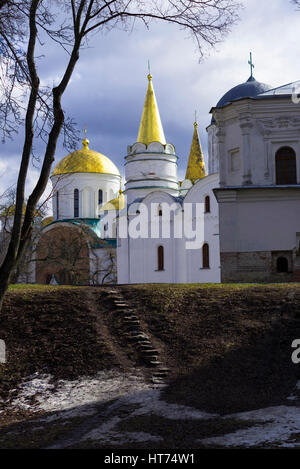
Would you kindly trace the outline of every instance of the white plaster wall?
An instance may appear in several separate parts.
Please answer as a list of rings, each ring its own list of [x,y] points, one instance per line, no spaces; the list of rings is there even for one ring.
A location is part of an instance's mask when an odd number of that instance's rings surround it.
[[[232,186],[249,184],[258,185],[276,185],[275,162],[275,157],[277,150],[284,146],[290,146],[295,150],[297,159],[297,180],[300,184],[300,106],[295,105],[290,97],[277,99],[257,100],[245,99],[235,102],[221,109],[216,109],[214,113],[217,121],[217,131],[218,151],[220,159],[220,177],[221,185]],[[233,170],[231,155],[239,150],[240,153],[240,169]],[[213,139],[213,131],[208,128],[209,138]]]
[[[219,162],[218,145],[217,130],[217,126],[213,124],[211,124],[211,125],[207,127],[208,139],[208,173],[211,174],[218,173],[219,171]]]
[[[220,220],[221,252],[246,252],[291,250],[296,247],[296,243],[297,235],[300,231],[300,190],[294,189],[271,189],[245,189],[241,191],[223,191],[217,196],[220,203]]]
[[[98,218],[99,214],[98,197],[98,191],[100,188],[103,192],[103,203],[105,203],[113,198],[118,196],[118,192],[120,188],[120,176],[114,175],[95,173],[76,173],[60,176],[52,176],[51,179],[53,187],[53,195],[52,202],[54,219],[57,220],[56,205],[56,192],[59,191],[59,219],[69,219],[74,218],[74,189],[79,189],[79,218]]]
[[[117,256],[118,274],[118,283],[216,283],[220,282],[220,266],[218,216],[218,204],[211,189],[218,187],[219,180],[217,174],[207,177],[197,182],[188,193],[185,199],[187,203],[203,202],[206,195],[210,195],[211,205],[211,213],[204,215],[204,231],[205,241],[210,245],[210,269],[202,269],[202,248],[195,250],[186,249],[186,239],[164,238],[160,235],[156,240],[150,237],[146,239],[134,239],[130,238],[118,240]],[[168,194],[161,191],[154,191],[145,197],[143,201],[148,207],[150,213],[151,204],[167,203],[171,205],[177,202]],[[164,246],[164,271],[157,271],[157,250],[159,246]],[[129,220],[134,216],[133,206],[130,206],[131,214]],[[150,222],[147,229],[150,234]],[[178,209],[182,212],[180,204]]]
[[[204,243],[208,243],[209,247],[210,267],[209,269],[202,269],[202,249],[186,249],[187,277],[187,283],[218,283],[221,281],[220,258],[219,231],[218,204],[212,189],[219,187],[219,174],[212,174],[198,181],[195,184],[185,197],[184,202],[191,203],[204,203],[206,195],[210,197],[210,213],[204,213]]]
[[[128,155],[126,156],[125,171],[126,184],[125,185],[125,192],[127,196],[128,204],[137,198],[145,196],[154,190],[169,192],[174,195],[178,195],[177,157],[175,154],[175,149],[171,143],[164,146],[157,142],[152,142],[147,148],[145,144],[137,143],[128,148]]]

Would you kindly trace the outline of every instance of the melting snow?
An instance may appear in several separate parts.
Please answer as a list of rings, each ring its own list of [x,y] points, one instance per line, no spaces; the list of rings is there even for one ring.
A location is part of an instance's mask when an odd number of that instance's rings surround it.
[[[203,439],[199,442],[213,446],[234,447],[238,446],[249,447],[267,444],[275,444],[280,447],[300,447],[300,443],[293,438],[293,434],[300,434],[300,406],[295,405],[299,399],[300,381],[288,401],[296,402],[293,406],[284,405],[229,415],[222,417],[185,406],[167,403],[161,399],[161,390],[153,388],[145,382],[144,377],[135,370],[130,374],[122,374],[114,370],[100,372],[94,377],[82,377],[74,381],[61,380],[55,383],[50,375],[34,375],[28,378],[17,389],[18,393],[16,397],[11,397],[7,404],[10,408],[40,411],[53,412],[53,414],[39,420],[39,422],[70,418],[79,415],[94,415],[98,412],[99,404],[108,403],[105,412],[105,418],[101,424],[81,435],[80,440],[90,439],[121,444],[136,441],[157,441],[162,438],[142,432],[121,432],[115,428],[121,421],[139,415],[154,414],[172,420],[188,419],[199,420],[216,418],[241,420],[249,422],[249,428],[243,429],[217,437]]]
[[[277,443],[279,447],[300,447],[300,443],[290,438],[294,434],[300,434],[300,407],[284,406],[278,406],[253,411],[234,414],[223,417],[224,419],[233,418],[238,420],[262,422],[262,425],[254,425],[246,429],[239,430],[222,436],[201,440],[201,443],[212,445],[219,445],[228,447],[239,446],[249,447],[269,443]]]

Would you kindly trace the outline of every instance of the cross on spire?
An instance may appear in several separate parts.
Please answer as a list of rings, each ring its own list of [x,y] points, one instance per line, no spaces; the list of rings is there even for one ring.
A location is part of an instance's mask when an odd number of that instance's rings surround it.
[[[252,59],[252,52],[250,52],[250,61],[249,59],[248,64],[250,65],[251,75],[251,79],[253,76],[253,70],[255,67],[255,66]]]

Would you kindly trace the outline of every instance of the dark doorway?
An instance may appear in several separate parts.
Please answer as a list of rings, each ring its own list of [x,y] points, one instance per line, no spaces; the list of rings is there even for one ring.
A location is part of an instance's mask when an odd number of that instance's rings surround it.
[[[158,249],[158,253],[157,251],[158,257],[158,271],[163,271],[164,269],[164,250],[163,246],[159,246]]]
[[[203,246],[202,251],[202,264],[203,262],[202,268],[204,269],[208,269],[210,268],[209,251],[209,246],[206,242]]]
[[[288,147],[283,147],[277,151],[276,156],[276,184],[279,185],[297,184],[296,158],[296,153],[292,148]]]
[[[279,257],[277,260],[277,272],[282,273],[288,273],[289,269],[288,260],[286,257]]]

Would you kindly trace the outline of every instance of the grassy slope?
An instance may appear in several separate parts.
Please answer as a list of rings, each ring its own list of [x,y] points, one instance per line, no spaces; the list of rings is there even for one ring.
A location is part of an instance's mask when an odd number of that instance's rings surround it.
[[[293,340],[300,337],[300,286],[295,284],[284,285],[236,285],[208,286],[191,285],[187,286],[163,285],[125,287],[126,296],[132,300],[147,323],[152,333],[160,343],[166,360],[173,370],[173,381],[164,394],[167,400],[197,407],[204,410],[225,414],[231,412],[247,410],[283,403],[300,377],[300,367],[293,364],[291,360],[291,344]]]
[[[8,389],[13,387],[23,377],[38,372],[51,373],[56,378],[64,378],[71,379],[83,374],[92,374],[98,370],[111,368],[115,363],[115,357],[108,341],[98,333],[98,320],[101,320],[101,312],[96,311],[99,291],[84,288],[25,286],[16,285],[10,288],[6,296],[3,310],[0,317],[0,338],[5,340],[8,352],[8,363],[0,366],[0,397],[6,398]]]
[[[163,360],[171,369],[171,386],[166,389],[167,400],[194,406],[209,411],[226,413],[281,403],[289,395],[299,376],[300,368],[291,363],[291,342],[300,336],[300,285],[188,285],[156,285],[121,287],[126,299],[135,306],[145,328],[150,332]],[[0,396],[5,397],[7,391],[23,377],[41,370],[52,373],[56,378],[71,378],[113,367],[124,369],[135,364],[129,348],[126,362],[118,343],[120,339],[116,334],[110,307],[103,297],[101,288],[30,287],[16,286],[8,292],[0,321],[0,337],[6,340],[9,353],[9,362],[0,368]]]

